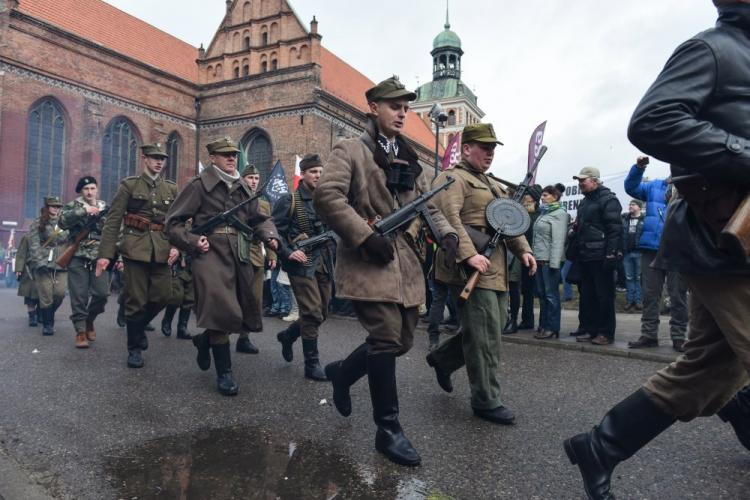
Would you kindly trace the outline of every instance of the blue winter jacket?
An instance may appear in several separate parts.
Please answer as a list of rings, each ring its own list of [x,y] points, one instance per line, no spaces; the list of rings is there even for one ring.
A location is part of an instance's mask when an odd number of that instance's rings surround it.
[[[641,181],[645,170],[633,165],[624,182],[625,191],[632,197],[646,202],[643,230],[638,247],[641,249],[658,250],[666,215],[666,193],[668,185],[665,179],[657,179],[649,181]]]

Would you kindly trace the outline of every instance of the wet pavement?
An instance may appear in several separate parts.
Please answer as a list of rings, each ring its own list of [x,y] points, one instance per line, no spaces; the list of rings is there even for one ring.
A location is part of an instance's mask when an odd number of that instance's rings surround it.
[[[503,344],[501,372],[504,401],[518,415],[515,427],[499,427],[473,417],[468,403],[469,389],[465,372],[455,373],[453,394],[442,393],[425,363],[426,334],[419,334],[412,351],[398,361],[401,423],[423,458],[422,467],[406,468],[392,464],[374,451],[374,433],[367,384],[361,381],[352,388],[353,414],[341,418],[330,404],[330,384],[304,380],[300,346],[296,343],[294,363],[283,362],[274,334],[286,324],[276,319],[266,321],[266,331],[252,337],[261,350],[259,355],[233,355],[233,369],[241,390],[237,397],[225,398],[216,393],[214,373],[197,370],[193,344],[152,332],[143,370],[125,368],[125,332],[114,325],[114,298],[98,326],[98,339],[89,350],[75,350],[67,300],[57,315],[57,335],[43,338],[39,329],[27,328],[24,308],[13,291],[0,289],[0,497],[8,500],[46,497],[69,499],[193,499],[276,498],[583,499],[578,473],[567,461],[560,445],[563,439],[593,426],[607,409],[634,390],[663,363],[507,342]],[[632,459],[618,467],[614,483],[619,498],[698,499],[748,499],[750,454],[739,445],[729,426],[713,417],[671,427]],[[355,321],[337,319],[327,322],[320,344],[323,362],[343,357],[360,343],[365,334]]]

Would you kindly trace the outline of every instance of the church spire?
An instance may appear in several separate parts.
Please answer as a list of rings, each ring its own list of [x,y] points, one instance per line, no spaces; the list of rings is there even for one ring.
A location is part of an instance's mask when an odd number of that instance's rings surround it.
[[[449,14],[449,0],[446,0],[446,21],[444,27],[446,30],[450,29]]]

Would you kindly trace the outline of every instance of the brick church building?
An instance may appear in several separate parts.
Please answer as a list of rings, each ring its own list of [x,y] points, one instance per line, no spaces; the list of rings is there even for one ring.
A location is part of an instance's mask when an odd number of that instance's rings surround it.
[[[181,184],[197,173],[198,163],[209,164],[204,145],[227,134],[240,142],[248,157],[266,176],[278,159],[291,178],[296,156],[315,151],[325,157],[338,139],[359,135],[363,128],[367,108],[363,93],[374,83],[322,46],[315,18],[306,26],[286,0],[226,0],[226,14],[208,48],[196,48],[100,0],[0,0],[0,241],[7,242],[9,229],[24,230],[39,211],[43,196],[55,194],[67,201],[75,196],[74,186],[80,176],[90,174],[98,177],[101,197],[111,201],[120,179],[139,172],[139,145],[160,141],[167,145],[170,156],[165,176]],[[426,163],[432,163],[435,136],[423,121],[413,116],[404,132]]]

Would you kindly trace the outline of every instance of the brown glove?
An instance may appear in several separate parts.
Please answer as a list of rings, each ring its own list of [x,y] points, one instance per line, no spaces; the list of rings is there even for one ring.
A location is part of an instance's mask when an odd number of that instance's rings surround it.
[[[449,269],[453,269],[456,264],[456,258],[458,250],[458,242],[459,244],[458,236],[454,233],[449,233],[443,237],[440,243],[440,247],[444,254],[444,264]]]
[[[381,236],[377,233],[373,233],[363,242],[362,247],[368,256],[375,262],[381,264],[386,264],[390,262],[394,259],[394,250],[392,242],[389,238]]]

